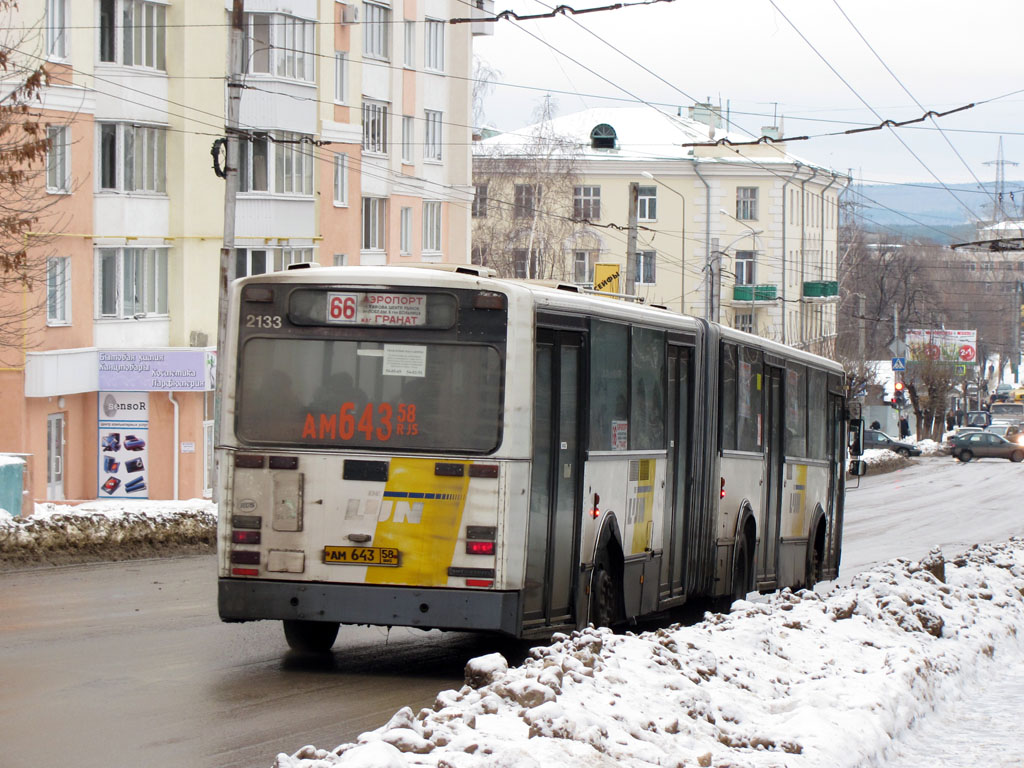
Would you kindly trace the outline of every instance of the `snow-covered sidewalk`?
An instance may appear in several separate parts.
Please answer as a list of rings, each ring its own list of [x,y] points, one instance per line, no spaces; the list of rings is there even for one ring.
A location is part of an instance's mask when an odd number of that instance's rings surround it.
[[[738,601],[730,614],[707,614],[703,623],[635,635],[592,629],[556,638],[552,646],[536,648],[522,666],[509,669],[501,655],[483,656],[468,663],[465,687],[440,693],[433,708],[415,713],[403,708],[384,726],[331,750],[307,746],[293,755],[278,755],[274,768],[538,768],[550,766],[728,766],[732,768],[872,766],[881,764],[894,742],[942,699],[957,699],[992,665],[1019,665],[1024,648],[1024,538],[1004,544],[976,547],[946,564],[936,555],[926,563],[897,560],[858,575],[850,585],[824,596],[811,592],[784,592],[757,602]]]

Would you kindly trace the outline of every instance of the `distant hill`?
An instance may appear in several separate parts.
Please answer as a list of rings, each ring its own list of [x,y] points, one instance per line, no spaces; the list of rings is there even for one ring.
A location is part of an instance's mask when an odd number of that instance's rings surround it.
[[[975,231],[974,223],[977,218],[992,219],[994,183],[978,184],[952,184],[946,185],[964,204],[936,183],[904,184],[875,184],[861,185],[854,183],[844,200],[858,204],[857,212],[866,228],[900,234],[915,239],[927,239],[942,243],[973,239]],[[1024,217],[1024,181],[1004,181],[1003,207],[1007,217]]]

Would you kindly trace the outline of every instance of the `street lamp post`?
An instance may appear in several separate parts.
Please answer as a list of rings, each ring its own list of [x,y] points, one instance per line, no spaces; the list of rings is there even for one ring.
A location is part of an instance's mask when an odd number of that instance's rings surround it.
[[[680,198],[681,202],[681,234],[680,257],[680,288],[681,292],[680,301],[680,312],[685,314],[685,237],[686,221],[685,214],[686,208],[685,204],[686,200],[682,193],[669,186],[648,171],[641,171],[642,176],[653,181],[657,184],[672,192]]]

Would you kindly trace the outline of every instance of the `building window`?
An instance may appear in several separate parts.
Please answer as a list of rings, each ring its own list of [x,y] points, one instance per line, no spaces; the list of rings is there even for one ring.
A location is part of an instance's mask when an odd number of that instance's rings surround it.
[[[735,258],[735,285],[755,285],[755,251],[736,251]]]
[[[533,218],[536,206],[539,201],[541,189],[541,185],[523,184],[516,184],[514,187],[514,201],[513,218]]]
[[[442,160],[442,113],[438,111],[425,110],[425,132],[424,159],[438,161]]]
[[[363,251],[381,251],[385,250],[386,198],[363,197],[362,202],[362,228],[361,247]]]
[[[400,211],[400,252],[404,255],[411,255],[411,250],[412,212],[412,207],[402,207]]]
[[[435,71],[443,71],[444,67],[444,21],[425,20],[425,69]]]
[[[312,263],[314,259],[314,249],[310,247],[296,248],[255,249],[243,248],[237,248],[235,256],[235,278],[261,274],[273,271],[281,271],[291,264],[300,263]]]
[[[49,257],[47,261],[47,323],[51,325],[63,325],[69,323],[70,313],[69,308],[70,294],[69,290],[70,280],[70,259],[66,257]]]
[[[100,61],[116,63],[119,51],[122,65],[151,68],[161,71],[166,71],[165,53],[166,49],[166,7],[162,4],[146,2],[139,0],[100,0]]]
[[[415,68],[415,43],[416,21],[404,21],[404,68]]]
[[[413,156],[414,120],[413,116],[403,116],[402,121],[402,161],[410,164],[414,162]]]
[[[46,158],[46,184],[48,192],[57,193],[67,193],[70,187],[69,166],[69,145],[68,136],[69,130],[67,126],[49,126],[47,130],[48,146]]]
[[[98,267],[99,317],[132,318],[149,315],[167,315],[167,250],[162,248],[104,248],[99,251]]]
[[[363,131],[363,137],[362,146],[365,151],[375,153],[386,154],[388,146],[387,139],[387,127],[388,105],[384,103],[364,100],[362,109]]]
[[[655,270],[656,252],[651,250],[637,252],[635,262],[635,282],[639,284],[655,284]]]
[[[47,0],[46,13],[46,46],[47,56],[52,58],[63,59],[67,58],[67,0]]]
[[[638,186],[638,220],[643,221],[655,221],[657,218],[657,186]]]
[[[483,218],[487,216],[488,200],[488,183],[474,185],[475,192],[472,207],[471,215],[475,218]]]
[[[758,216],[757,204],[758,204],[758,187],[737,187],[736,218],[740,220],[756,220]]]
[[[275,180],[274,189],[277,194],[313,195],[313,156],[311,152],[312,145],[305,144],[304,137],[299,134],[283,132],[276,135],[277,140],[274,145],[275,166],[274,171]]]
[[[339,254],[337,253],[333,255],[333,266],[337,267],[340,266],[347,266],[348,262],[348,258],[346,254]]]
[[[165,193],[166,159],[166,132],[163,128],[112,123],[99,123],[100,157],[100,189],[160,193]]]
[[[343,153],[338,153],[334,155],[334,204],[338,206],[348,206],[348,180],[347,155]]]
[[[246,33],[244,55],[245,72],[271,75],[277,77],[311,82],[315,81],[315,61],[316,53],[314,33],[316,23],[283,14],[249,13],[246,17]]]
[[[364,3],[364,9],[363,30],[364,34],[363,45],[363,55],[366,57],[386,60],[390,60],[390,38],[391,12],[390,8],[373,3]]]
[[[574,282],[578,284],[593,284],[594,276],[594,267],[598,257],[598,253],[593,251],[577,250],[573,252],[574,256]]]
[[[512,253],[513,257],[513,262],[514,278],[525,279],[529,278],[533,271],[530,257],[529,259],[527,249],[513,249]],[[532,254],[536,259],[537,253],[535,249]]]
[[[342,104],[347,103],[347,85],[348,67],[347,52],[335,51],[335,81],[334,102]]]
[[[600,219],[600,186],[574,186],[574,219],[581,220],[595,221]]]
[[[270,144],[267,133],[254,133],[248,135],[247,140],[240,141],[239,154],[239,191],[269,191],[270,162],[269,161]]]
[[[423,252],[441,253],[442,233],[441,227],[442,211],[441,201],[424,201],[422,206],[423,226]]]
[[[734,322],[734,327],[739,330],[749,333],[754,333],[754,313],[741,313],[735,315]]]

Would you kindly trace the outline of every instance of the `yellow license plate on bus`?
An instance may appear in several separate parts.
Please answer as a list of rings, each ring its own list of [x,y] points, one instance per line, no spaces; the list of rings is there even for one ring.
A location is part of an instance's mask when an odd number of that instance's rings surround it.
[[[324,546],[323,562],[329,564],[373,565],[399,567],[399,550],[394,548],[363,547],[351,546]]]

